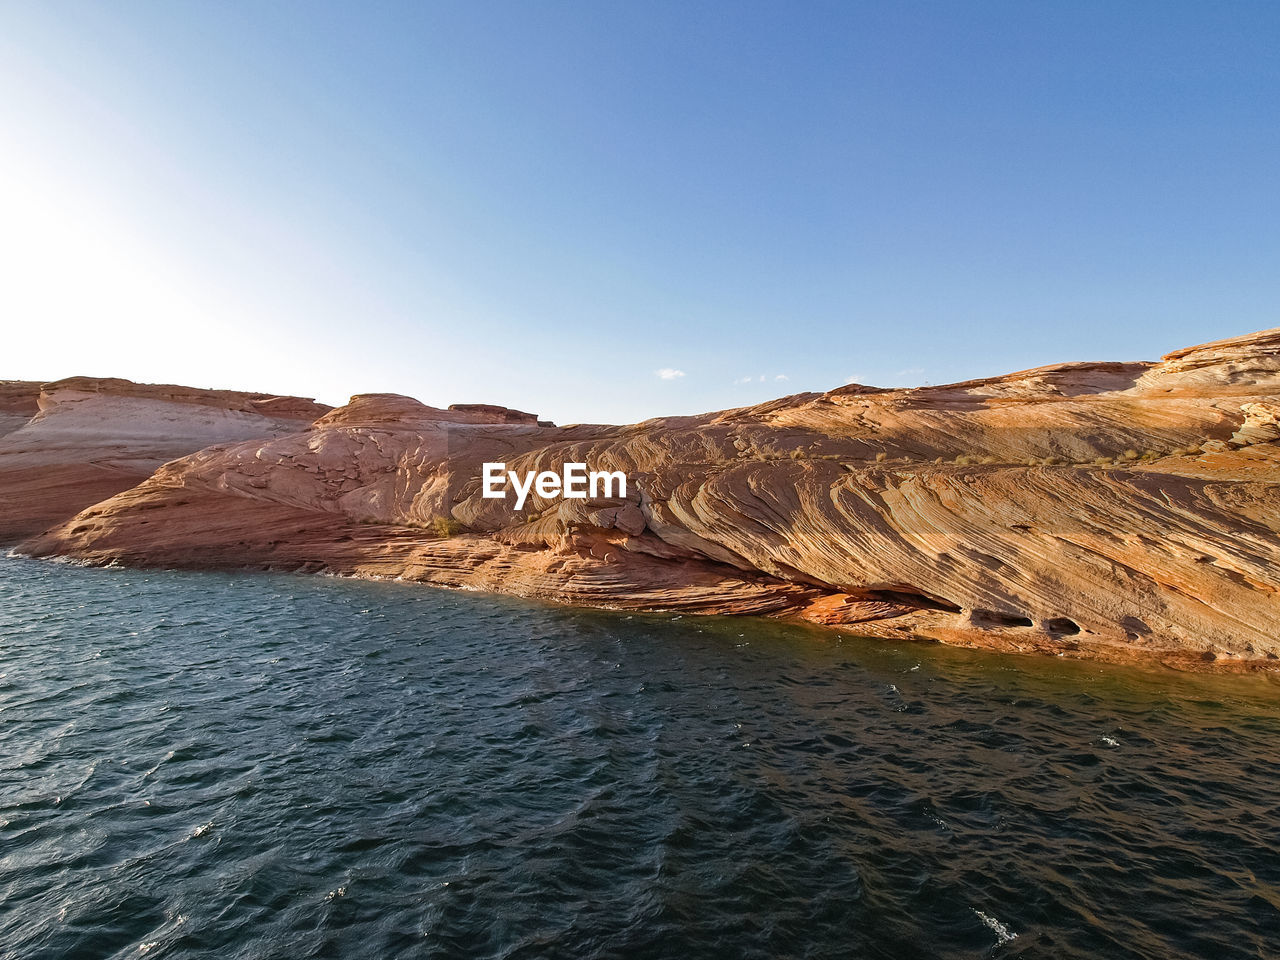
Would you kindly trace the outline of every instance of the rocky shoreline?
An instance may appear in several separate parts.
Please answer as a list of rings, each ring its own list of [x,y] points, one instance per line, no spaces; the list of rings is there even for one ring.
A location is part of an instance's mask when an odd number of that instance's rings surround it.
[[[336,410],[306,399],[79,378],[48,384],[0,381],[0,542],[34,556],[145,566],[287,569],[406,580],[613,609],[778,616],[831,625],[851,634],[920,637],[967,646],[1214,671],[1280,670],[1280,329],[1177,351],[1154,363],[1072,363],[940,387],[892,390],[852,385],[734,410],[625,425],[554,426],[529,414],[480,403],[437,409],[397,395],[362,395]],[[570,461],[625,472],[632,482],[626,497],[570,500],[531,495],[524,511],[481,495],[481,465],[489,460],[523,471],[557,470]]]

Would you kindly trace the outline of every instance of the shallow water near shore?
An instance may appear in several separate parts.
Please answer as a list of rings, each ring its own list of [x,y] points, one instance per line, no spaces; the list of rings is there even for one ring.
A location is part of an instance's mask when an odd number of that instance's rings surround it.
[[[1280,943],[1280,689],[1268,678],[1189,675],[863,639],[766,621],[616,615],[408,585],[275,575],[93,569],[0,557],[0,957],[165,957],[1269,957]]]

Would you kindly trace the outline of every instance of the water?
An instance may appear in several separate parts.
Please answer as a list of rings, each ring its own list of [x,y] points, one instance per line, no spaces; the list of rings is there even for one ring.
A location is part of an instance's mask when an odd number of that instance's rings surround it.
[[[602,614],[418,587],[283,576],[94,570],[0,558],[0,955],[6,958],[603,957],[1275,957],[1280,937],[1280,715],[1274,683],[1263,679],[1197,677],[871,641],[772,623]]]

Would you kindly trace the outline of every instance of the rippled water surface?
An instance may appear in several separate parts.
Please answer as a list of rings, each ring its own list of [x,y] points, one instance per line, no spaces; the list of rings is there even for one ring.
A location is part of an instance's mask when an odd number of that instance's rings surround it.
[[[1270,957],[1280,949],[1280,718],[1274,683],[1254,678],[1193,677],[863,640],[773,623],[601,614],[412,586],[281,576],[96,570],[0,558],[0,955],[7,957],[621,957]]]

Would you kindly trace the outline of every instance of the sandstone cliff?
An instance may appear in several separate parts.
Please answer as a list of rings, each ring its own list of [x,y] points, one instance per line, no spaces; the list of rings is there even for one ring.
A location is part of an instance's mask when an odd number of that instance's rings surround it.
[[[365,395],[301,428],[201,449],[161,467],[147,479],[23,544],[25,552],[105,562],[191,566],[246,565],[394,577],[607,607],[795,616],[866,634],[923,636],[954,643],[1116,660],[1145,659],[1216,669],[1280,667],[1280,329],[1171,353],[1159,363],[1076,363],[939,387],[892,391],[854,385],[719,413],[617,426],[551,427],[526,414],[479,406],[438,410],[395,395]],[[480,464],[504,460],[512,470],[556,469],[566,461],[626,472],[633,482],[629,498],[591,501],[532,498],[524,511],[480,495]]]
[[[253,437],[275,437],[297,432],[331,409],[312,400],[219,390],[200,390],[181,386],[136,384],[126,380],[78,377],[45,384],[13,381],[0,382],[0,544],[14,543],[142,481],[164,462],[218,443],[239,441]]]
[[[40,383],[31,381],[0,381],[0,439],[23,426],[39,411],[38,401],[40,393]]]

